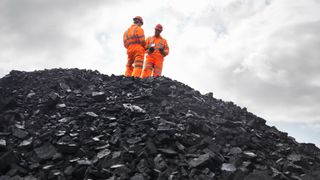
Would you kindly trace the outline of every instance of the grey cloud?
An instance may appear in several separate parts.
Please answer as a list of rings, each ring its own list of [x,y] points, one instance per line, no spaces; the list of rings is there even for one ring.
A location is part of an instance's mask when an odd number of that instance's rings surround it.
[[[320,118],[320,113],[318,110],[320,106],[320,87],[310,83],[310,80],[316,81],[320,81],[320,61],[320,53],[318,50],[320,46],[320,40],[318,34],[320,30],[320,23],[318,22],[309,22],[288,26],[281,29],[270,35],[268,42],[263,42],[263,48],[260,53],[268,54],[267,67],[262,66],[261,71],[266,69],[266,75],[272,78],[265,80],[260,78],[257,74],[262,72],[256,70],[257,66],[245,68],[243,72],[237,73],[233,73],[236,68],[243,66],[242,61],[237,61],[232,65],[226,68],[218,70],[223,81],[219,81],[222,89],[229,91],[229,95],[235,97],[241,102],[246,102],[246,99],[251,99],[251,103],[242,103],[250,106],[259,108],[256,109],[269,109],[268,112],[270,114],[283,111],[286,111],[288,120],[297,120],[304,117],[304,121],[320,121],[317,117]],[[257,62],[262,61],[259,57],[253,61]]]
[[[263,21],[263,17],[267,17],[268,13],[274,13],[273,8],[268,7],[274,2],[270,1],[265,1],[256,8],[260,11],[255,11],[246,5],[241,4],[240,1],[235,1],[226,6],[228,11],[234,10],[236,12],[231,12],[219,11],[213,8],[209,11],[203,13],[197,17],[193,23],[197,26],[209,27],[218,34],[214,26],[221,25],[227,27],[226,32],[232,30],[229,38],[212,39],[213,46],[207,48],[213,51],[206,56],[208,61],[197,68],[202,69],[200,74],[195,77],[188,77],[191,81],[206,90],[212,90],[218,97],[238,103],[239,105],[248,107],[257,114],[273,120],[283,120],[292,121],[315,122],[320,121],[320,113],[318,110],[320,106],[320,54],[319,50],[320,46],[320,40],[318,32],[320,31],[320,22],[311,20],[305,16],[301,19],[293,20],[289,22],[282,22],[272,23],[259,27],[250,27],[250,25],[254,25]],[[248,26],[245,30],[250,32],[243,31],[238,34],[233,34],[237,29],[237,25]],[[302,12],[309,13],[306,8],[309,7],[304,4]],[[241,14],[241,11],[247,8],[252,10]],[[268,11],[262,16],[264,10]]]
[[[1,40],[0,47],[3,50],[12,51],[22,55],[21,57],[32,54],[36,57],[46,53],[48,57],[61,57],[56,59],[62,59],[63,55],[71,51],[82,44],[81,40],[72,35],[78,31],[82,30],[77,28],[82,28],[82,23],[89,23],[90,19],[90,13],[93,12],[103,6],[112,6],[116,1],[103,1],[95,0],[91,1],[81,0],[71,0],[67,1],[61,0],[54,1],[44,0],[28,0],[24,1],[14,0],[3,0],[0,5],[1,10],[0,13],[0,42]]]

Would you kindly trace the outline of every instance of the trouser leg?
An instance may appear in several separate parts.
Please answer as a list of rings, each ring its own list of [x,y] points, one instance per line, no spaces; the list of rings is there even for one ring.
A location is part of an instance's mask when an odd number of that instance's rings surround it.
[[[158,58],[160,59],[156,59],[155,62],[153,72],[153,76],[161,76],[163,65],[163,57],[162,59]]]
[[[133,68],[134,59],[131,53],[128,52],[127,54],[128,54],[127,62],[126,67],[125,76],[129,77],[127,76],[132,76]]]
[[[144,52],[142,53],[140,53],[135,56],[134,65],[132,76],[136,77],[140,77],[142,72],[144,60]]]
[[[154,64],[151,58],[147,58],[146,61],[144,69],[143,68],[142,78],[145,78],[151,76],[153,71],[154,65]]]
[[[133,68],[133,61],[132,60],[130,61],[129,59],[126,65],[126,67],[125,76],[129,77],[127,76],[132,76]]]

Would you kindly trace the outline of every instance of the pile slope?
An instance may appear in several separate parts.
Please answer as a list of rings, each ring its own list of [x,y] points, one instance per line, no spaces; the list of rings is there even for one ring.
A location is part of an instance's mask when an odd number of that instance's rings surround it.
[[[212,92],[204,95],[184,84],[165,77],[149,78],[145,79],[103,75],[96,71],[73,69],[51,69],[31,72],[12,71],[0,80],[0,179],[105,179],[114,180],[119,179],[142,180],[155,179],[162,180],[208,179],[227,180],[280,179],[313,180],[320,179],[320,151],[314,144],[298,143],[287,134],[265,124],[265,120],[230,102],[226,102],[214,98]]]

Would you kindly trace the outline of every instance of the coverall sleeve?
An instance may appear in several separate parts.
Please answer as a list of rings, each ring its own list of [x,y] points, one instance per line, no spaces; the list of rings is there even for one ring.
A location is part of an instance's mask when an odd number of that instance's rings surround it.
[[[127,48],[126,43],[126,32],[124,32],[123,35],[123,44],[125,48]]]
[[[146,43],[145,39],[144,30],[142,28],[138,28],[137,31],[136,37],[137,36],[138,37],[141,44],[144,48],[146,47]]]
[[[149,39],[149,38],[148,38],[144,41],[146,41],[145,48],[146,54],[147,52],[150,44]]]
[[[165,39],[164,44],[164,56],[167,56],[169,53],[169,47],[167,42]]]

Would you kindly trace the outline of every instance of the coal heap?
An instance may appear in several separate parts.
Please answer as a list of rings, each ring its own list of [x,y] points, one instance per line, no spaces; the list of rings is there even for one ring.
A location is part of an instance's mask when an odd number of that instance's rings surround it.
[[[96,71],[73,69],[53,69],[33,72],[12,71],[0,80],[0,180],[14,179],[21,180],[47,179],[52,180],[78,179],[135,180],[148,180],[152,179],[163,180],[267,180],[271,179],[284,180],[320,180],[320,150],[313,144],[298,143],[287,134],[265,124],[265,120],[230,102],[215,99],[211,93],[204,95],[182,83],[163,77],[145,79],[103,75]]]

